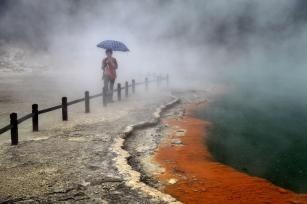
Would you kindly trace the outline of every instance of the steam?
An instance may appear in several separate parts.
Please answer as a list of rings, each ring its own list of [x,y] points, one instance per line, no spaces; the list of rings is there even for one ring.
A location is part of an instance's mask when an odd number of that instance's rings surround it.
[[[289,71],[297,76],[301,76],[305,47],[306,42],[304,16],[298,14],[303,8],[298,6],[304,1],[271,0],[266,2],[237,0],[229,1],[224,0],[214,1],[148,1],[117,1],[74,1],[70,0],[60,1],[22,0],[18,1],[3,1],[0,25],[1,31],[0,37],[7,42],[29,46],[35,51],[41,51],[51,56],[51,63],[55,69],[65,70],[69,67],[79,71],[86,67],[87,72],[98,73],[103,51],[94,47],[97,43],[105,39],[116,39],[126,42],[133,52],[127,54],[117,53],[121,67],[120,72],[123,76],[151,72],[170,72],[175,76],[190,76],[192,81],[199,78],[229,79],[253,81],[266,76],[289,76]]]
[[[99,84],[101,72],[100,65],[104,54],[103,50],[95,47],[98,42],[107,39],[113,39],[125,42],[132,51],[128,53],[116,53],[119,63],[119,81],[136,76],[140,78],[149,73],[170,73],[174,86],[190,88],[206,88],[215,83],[248,88],[255,93],[267,92],[267,96],[278,91],[286,97],[297,97],[306,96],[302,88],[305,84],[306,68],[305,56],[307,44],[306,35],[306,4],[304,0],[297,0],[293,1],[283,0],[258,1],[252,0],[247,2],[243,0],[193,1],[174,0],[162,1],[156,0],[136,1],[106,1],[91,0],[87,1],[59,0],[48,1],[36,0],[24,0],[14,1],[2,0],[1,4],[0,37],[2,46],[14,46],[21,47],[36,59],[44,59],[51,69],[63,76],[72,76],[85,83],[91,82],[90,86],[95,87]]]
[[[101,61],[104,56],[103,49],[96,48],[96,44],[103,40],[110,39],[119,40],[127,44],[131,51],[130,53],[114,53],[119,63],[119,81],[134,78],[141,81],[147,73],[170,73],[172,87],[187,88],[208,89],[216,84],[246,93],[243,98],[235,98],[239,101],[244,101],[244,97],[249,97],[256,100],[252,102],[254,106],[261,106],[264,101],[269,100],[274,103],[291,100],[294,107],[297,101],[301,103],[307,102],[306,82],[307,70],[306,56],[307,50],[307,41],[306,12],[307,4],[305,0],[252,0],[248,1],[242,0],[131,0],[82,0],[0,0],[0,44],[1,48],[12,47],[17,47],[26,51],[36,61],[40,58],[58,75],[57,82],[66,77],[75,82],[70,85],[69,89],[100,89],[101,83]]]

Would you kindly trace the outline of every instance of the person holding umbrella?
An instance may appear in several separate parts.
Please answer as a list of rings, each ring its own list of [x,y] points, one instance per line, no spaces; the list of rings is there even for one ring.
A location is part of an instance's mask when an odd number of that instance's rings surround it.
[[[116,58],[112,57],[113,52],[112,49],[106,49],[106,56],[103,60],[102,63],[103,77],[105,90],[107,94],[108,102],[113,102],[113,90],[116,77],[117,77],[116,72],[118,66]]]
[[[103,76],[104,84],[104,88],[107,94],[108,102],[113,102],[113,91],[115,80],[117,76],[116,71],[118,68],[117,60],[113,57],[112,58],[113,51],[120,51],[125,52],[129,51],[129,50],[125,44],[121,42],[112,40],[105,40],[107,41],[103,41],[96,46],[100,48],[106,49],[106,57],[103,59],[102,64]]]

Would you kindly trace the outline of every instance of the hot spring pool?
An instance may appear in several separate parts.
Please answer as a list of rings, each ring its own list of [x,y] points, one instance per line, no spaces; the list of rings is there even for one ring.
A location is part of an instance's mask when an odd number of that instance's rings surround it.
[[[231,166],[240,171],[245,172],[251,175],[264,178],[277,185],[300,193],[307,193],[307,103],[303,101],[292,100],[265,98],[244,97],[244,94],[237,94],[231,93],[216,98],[208,107],[195,111],[195,116],[201,119],[209,120],[212,124],[207,142],[208,147],[214,158],[218,161]]]

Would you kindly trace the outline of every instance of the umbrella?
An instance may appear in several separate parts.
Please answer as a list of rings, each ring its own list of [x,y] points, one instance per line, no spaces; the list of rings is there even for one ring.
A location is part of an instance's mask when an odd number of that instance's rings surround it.
[[[114,51],[122,51],[124,52],[129,51],[129,50],[125,44],[121,42],[113,40],[106,40],[104,41],[100,42],[102,43],[97,44],[97,47],[105,49],[110,49]]]

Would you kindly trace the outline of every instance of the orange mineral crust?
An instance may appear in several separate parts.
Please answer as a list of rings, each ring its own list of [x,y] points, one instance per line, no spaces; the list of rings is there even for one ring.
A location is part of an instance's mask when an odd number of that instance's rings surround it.
[[[247,175],[214,160],[210,154],[206,146],[207,129],[210,125],[209,122],[200,120],[195,118],[189,114],[178,120],[174,119],[166,119],[162,122],[168,125],[167,137],[161,145],[155,155],[155,159],[161,166],[165,168],[165,172],[157,176],[164,186],[163,191],[173,196],[184,203],[211,204],[244,204],[267,204],[271,203],[278,204],[294,204],[307,203],[307,194],[297,194],[274,185],[264,179]]]

